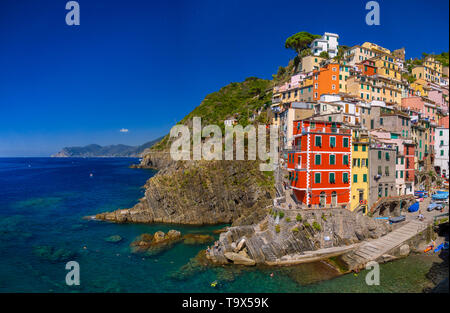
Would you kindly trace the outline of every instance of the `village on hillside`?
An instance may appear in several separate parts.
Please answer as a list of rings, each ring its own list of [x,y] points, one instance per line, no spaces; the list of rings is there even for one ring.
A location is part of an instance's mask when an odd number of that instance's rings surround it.
[[[323,36],[311,35],[315,37],[305,44],[305,31],[288,38],[286,46],[294,49],[298,54],[294,60],[295,69],[273,88],[271,123],[280,128],[280,166],[276,177],[278,194],[284,198],[288,207],[307,208],[328,208],[339,207],[366,214],[390,215],[395,208],[409,202],[402,200],[427,197],[437,190],[448,188],[449,168],[449,152],[448,148],[449,132],[449,71],[447,54],[447,64],[443,64],[433,55],[424,54],[422,59],[405,60],[405,47],[393,51],[368,41],[351,47],[339,46],[339,35],[326,32]]]

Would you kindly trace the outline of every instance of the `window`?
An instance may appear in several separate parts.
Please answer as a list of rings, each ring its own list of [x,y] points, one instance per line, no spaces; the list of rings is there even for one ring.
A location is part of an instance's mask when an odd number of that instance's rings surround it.
[[[400,171],[400,178],[403,178],[404,172],[405,171]]]
[[[348,155],[344,155],[343,158],[343,163],[344,165],[348,165],[349,163],[349,156]]]
[[[380,125],[383,125],[383,118],[380,118]]]
[[[332,154],[330,154],[329,157],[329,164],[331,165],[335,165],[336,163],[335,164],[336,160],[336,156]]]
[[[377,170],[378,175],[382,176],[380,175],[382,175],[382,171],[381,166],[378,166],[378,172]]]
[[[385,169],[385,175],[388,176],[389,176],[389,166],[386,166]]]
[[[349,138],[345,137],[343,139],[343,147],[347,148],[348,146],[349,148]]]
[[[332,148],[336,147],[336,137],[330,137],[330,147]]]
[[[378,160],[381,160],[382,158],[382,152],[380,151],[378,151]]]
[[[321,163],[321,156],[320,154],[316,154],[315,157],[315,165],[320,165]]]
[[[389,196],[388,195],[388,189],[389,188],[385,187],[385,197]]]
[[[320,147],[321,147],[322,143],[321,138],[321,136],[316,135],[315,138],[315,146]]]
[[[381,184],[378,188],[378,197],[380,198],[382,195],[382,188]]]
[[[335,183],[335,173],[331,172],[329,174],[329,182],[331,183]]]
[[[388,152],[386,152],[385,155],[386,160],[389,161],[390,160],[390,156]]]
[[[367,182],[367,174],[363,174],[363,182]]]
[[[358,146],[356,143],[354,146],[354,151],[358,151]]]
[[[353,177],[353,183],[357,183],[357,174],[354,174]]]
[[[371,119],[370,124],[372,126],[370,126],[372,130],[374,127],[374,121],[375,120]]]
[[[348,183],[348,173],[344,172],[343,175],[343,181],[344,183]]]
[[[319,173],[315,173],[314,178],[315,176],[315,183],[321,183],[321,174]]]
[[[443,156],[444,154],[444,150],[441,150],[440,152],[440,156]]]
[[[403,166],[404,162],[404,157],[401,157],[401,163]]]
[[[362,151],[365,152],[366,150],[366,146],[364,145],[362,145]]]

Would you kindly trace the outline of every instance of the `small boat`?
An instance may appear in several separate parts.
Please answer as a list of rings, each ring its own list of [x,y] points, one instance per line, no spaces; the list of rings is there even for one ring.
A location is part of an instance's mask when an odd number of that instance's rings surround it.
[[[90,177],[93,177],[93,173],[90,173]]]
[[[424,251],[424,253],[428,252],[429,251],[433,248],[432,246],[428,246]]]
[[[440,251],[440,250],[444,248],[444,244],[443,243],[441,244],[435,249],[434,250],[435,253]]]
[[[211,287],[216,287],[216,286],[218,283],[218,281],[216,280],[211,283]]]
[[[403,215],[401,216],[389,218],[389,221],[392,223],[396,223],[404,221],[406,218],[407,217]]]

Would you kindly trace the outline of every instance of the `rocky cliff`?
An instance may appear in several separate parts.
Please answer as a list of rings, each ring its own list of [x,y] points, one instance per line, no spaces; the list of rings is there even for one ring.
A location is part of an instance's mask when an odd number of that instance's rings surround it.
[[[131,222],[150,223],[154,222],[188,224],[212,224],[231,223],[235,225],[251,224],[260,221],[266,214],[265,208],[270,205],[275,194],[273,172],[260,172],[258,161],[173,161],[169,153],[171,138],[167,135],[150,149],[144,150],[142,162],[134,167],[159,169],[158,173],[147,181],[145,195],[133,208],[97,214],[96,219],[118,222]],[[265,124],[268,120],[266,110],[270,111],[271,93],[271,81],[254,78],[249,78],[240,83],[232,83],[205,97],[201,104],[185,117],[180,123],[192,127],[192,117],[196,116],[201,117],[203,126],[211,123],[224,127],[223,121],[230,116],[236,116],[240,124],[244,126],[252,122]]]
[[[263,264],[294,264],[306,256],[310,261],[314,255],[313,251],[327,251],[321,255],[330,257],[352,245],[367,239],[383,236],[391,230],[391,226],[383,222],[374,220],[368,217],[343,209],[330,209],[326,210],[309,210],[299,211],[295,210],[275,213],[271,212],[261,221],[253,225],[230,227],[227,232],[221,234],[218,243],[207,251],[207,256],[212,262],[222,264],[241,264],[246,265]]]
[[[264,208],[271,204],[274,194],[272,173],[268,173],[259,171],[259,163],[255,161],[185,161],[172,163],[162,169],[145,184],[145,195],[133,208],[98,214],[96,219],[120,222],[132,222],[149,223],[153,222],[187,224],[209,224],[232,223],[236,225],[248,224],[258,222],[265,214]],[[156,161],[155,157],[142,160],[153,167],[157,164],[166,164],[167,159]]]

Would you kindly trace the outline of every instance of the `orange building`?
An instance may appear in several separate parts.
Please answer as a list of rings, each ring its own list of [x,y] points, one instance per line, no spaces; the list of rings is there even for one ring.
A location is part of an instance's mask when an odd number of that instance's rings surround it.
[[[329,64],[319,70],[313,70],[313,100],[320,100],[320,96],[323,94],[339,94],[339,64]]]

